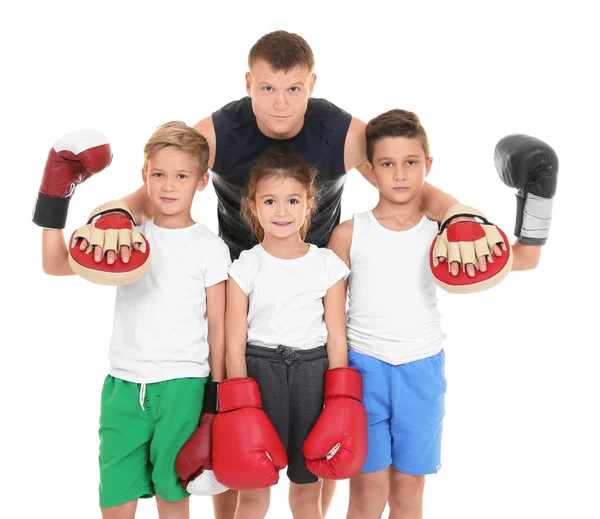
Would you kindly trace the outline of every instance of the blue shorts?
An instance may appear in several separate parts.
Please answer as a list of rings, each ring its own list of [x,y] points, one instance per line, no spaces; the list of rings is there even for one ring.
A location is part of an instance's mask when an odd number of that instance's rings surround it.
[[[395,470],[409,475],[425,475],[438,472],[441,466],[441,449],[442,425],[445,409],[446,382],[444,372],[445,355],[444,350],[429,358],[395,366],[372,357],[349,350],[349,366],[358,369],[363,378],[364,403],[368,420],[368,448],[367,459],[361,472],[375,472],[392,465]]]

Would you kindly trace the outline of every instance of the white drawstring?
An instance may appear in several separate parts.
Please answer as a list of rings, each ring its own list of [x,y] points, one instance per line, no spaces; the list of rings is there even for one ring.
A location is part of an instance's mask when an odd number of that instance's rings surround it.
[[[140,393],[139,400],[142,410],[145,410],[144,406],[144,402],[146,391],[146,384],[144,383],[142,383],[140,389]]]

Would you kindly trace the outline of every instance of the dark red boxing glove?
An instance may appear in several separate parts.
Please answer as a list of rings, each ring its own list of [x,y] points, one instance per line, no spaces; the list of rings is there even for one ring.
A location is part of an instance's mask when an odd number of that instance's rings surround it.
[[[103,170],[112,162],[112,151],[107,139],[103,134],[95,130],[79,130],[66,135],[56,141],[49,153],[34,210],[33,217],[33,222],[41,227],[53,229],[61,229],[65,227],[69,203],[77,185],[87,180],[90,176]]]
[[[212,436],[213,422],[217,412],[217,394],[218,382],[211,381],[206,384],[204,391],[204,398],[199,427],[186,442],[179,451],[175,464],[176,471],[181,481],[182,486],[190,493],[195,495],[208,496],[218,494],[228,490],[225,486],[218,482],[212,468]]]

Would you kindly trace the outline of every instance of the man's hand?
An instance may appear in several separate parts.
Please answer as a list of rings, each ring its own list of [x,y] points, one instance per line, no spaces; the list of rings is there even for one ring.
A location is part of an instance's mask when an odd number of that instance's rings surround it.
[[[147,241],[137,228],[128,207],[122,201],[115,201],[104,204],[93,210],[88,219],[87,224],[76,230],[71,237],[69,248],[69,263],[74,272],[83,278],[94,283],[109,285],[122,285],[136,282],[148,272],[150,247]],[[117,250],[122,253],[127,250],[127,262],[116,261]],[[102,263],[102,255],[105,250],[108,256],[112,251],[112,262]],[[131,249],[132,245],[136,251],[132,256]]]
[[[505,233],[474,208],[458,204],[452,207],[447,211],[438,234],[432,243],[429,260],[434,282],[448,292],[464,294],[485,290],[494,286],[503,280],[512,268],[513,260],[512,250]]]
[[[122,263],[128,263],[130,259],[131,255],[131,251],[130,247],[126,246],[121,246],[119,252]],[[94,246],[94,261],[99,264],[103,258],[103,249],[99,246]],[[110,265],[114,264],[116,257],[116,251],[109,250],[106,254],[106,262]],[[88,248],[89,242],[85,239],[81,239],[79,246],[79,250],[84,251]],[[133,250],[140,251],[140,243],[133,243]]]
[[[493,256],[500,257],[502,256],[503,252],[507,250],[506,246],[503,242],[499,245],[495,243],[490,251],[494,254],[483,255],[477,259],[478,270],[485,273],[487,270],[487,263],[493,263],[494,261]],[[457,261],[450,262],[450,274],[453,276],[457,276],[461,268],[461,263]],[[467,275],[472,278],[476,276],[476,268],[474,264],[469,263],[465,265],[464,269]],[[471,221],[476,222],[476,219],[471,217],[458,217],[450,221],[450,224],[463,221]],[[446,262],[447,257],[443,256],[439,256],[437,260],[441,263]]]

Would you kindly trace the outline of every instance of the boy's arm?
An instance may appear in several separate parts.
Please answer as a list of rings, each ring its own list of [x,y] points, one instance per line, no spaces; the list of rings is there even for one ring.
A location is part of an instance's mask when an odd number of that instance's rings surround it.
[[[227,378],[240,377],[247,377],[246,356],[247,326],[248,304],[248,297],[234,280],[230,277],[226,284],[226,301],[225,324],[226,347],[225,348],[226,372]]]
[[[324,307],[324,320],[327,328],[328,336],[326,345],[329,369],[332,369],[348,365],[348,358],[346,336],[346,313],[345,309],[346,293],[346,281],[341,279],[329,289],[323,299]]]
[[[206,304],[209,352],[210,356],[211,376],[212,380],[217,381],[225,380],[225,319],[226,297],[226,280],[221,282],[206,288]]]
[[[350,251],[353,229],[353,219],[351,219],[339,224],[332,233],[327,247],[335,252],[339,258],[343,260],[349,268],[351,267],[350,262]],[[348,285],[348,278],[344,279],[345,291],[345,298],[347,297]],[[346,298],[343,303],[346,304]]]
[[[68,257],[68,251],[63,230],[61,229],[43,229],[42,238],[42,262],[44,273],[55,276],[75,275],[69,264]]]
[[[513,262],[511,271],[521,271],[534,269],[538,264],[540,259],[542,246],[526,245],[517,241],[512,245],[513,257]]]

